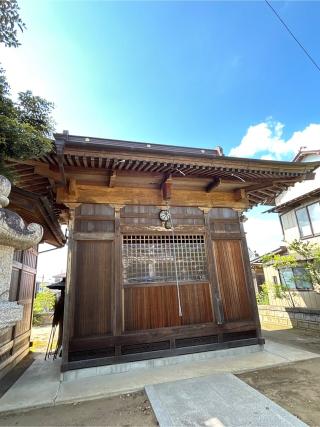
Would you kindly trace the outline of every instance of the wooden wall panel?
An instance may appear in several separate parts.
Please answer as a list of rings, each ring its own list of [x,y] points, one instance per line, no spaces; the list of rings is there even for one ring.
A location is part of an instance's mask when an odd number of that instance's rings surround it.
[[[213,249],[216,262],[217,273],[220,293],[221,295],[224,313],[224,317],[226,321],[248,320],[253,318],[253,315],[247,288],[244,268],[242,256],[242,245],[241,240],[218,240],[213,242]]]
[[[16,301],[18,298],[19,283],[20,275],[20,269],[13,266],[11,276],[11,280],[9,294],[9,300],[12,301]]]
[[[211,208],[209,212],[209,218],[214,219],[223,219],[221,218],[228,219],[238,219],[238,212],[230,208]]]
[[[190,284],[180,286],[180,292],[182,311],[182,325],[189,325],[194,324],[211,322],[214,320],[213,317],[212,303],[211,299],[210,288],[208,283]]]
[[[74,228],[74,231],[83,232],[114,232],[114,209],[108,205],[82,204],[76,210],[76,216]]]
[[[9,301],[18,301],[18,304],[23,305],[23,318],[13,327],[9,328],[7,332],[0,337],[0,354],[2,354],[0,358],[0,379],[7,373],[14,364],[17,359],[27,354],[29,350],[30,334],[32,318],[33,298],[34,294],[37,259],[37,248],[32,248],[24,251],[15,251],[13,258],[13,265],[11,277],[11,281],[9,295]],[[7,346],[7,352],[5,346]]]
[[[37,263],[37,254],[32,248],[29,250],[23,251],[23,264],[28,266],[29,267],[36,269]]]
[[[92,232],[114,232],[114,222],[113,220],[107,221],[109,220],[101,221],[92,221],[88,220],[86,221],[76,220],[75,223],[75,231],[91,233]]]
[[[178,301],[175,286],[151,286],[149,287],[133,287],[124,289],[124,327],[126,331],[152,329],[180,325],[180,320],[178,310]]]
[[[129,205],[121,208],[121,225],[139,225],[164,227],[159,217],[160,208],[156,206],[143,206],[135,205],[131,206]],[[203,212],[199,208],[187,207],[171,207],[170,210],[174,226],[178,226],[185,225],[190,226],[194,225],[199,226],[204,226],[204,221]]]
[[[179,318],[177,290],[176,285],[153,286],[139,287],[124,288],[124,299],[125,331],[153,329],[168,327],[194,324],[212,322],[213,318],[209,286],[206,282],[202,284],[189,284],[179,285],[183,318]]]
[[[159,217],[159,213],[160,209],[155,206],[142,206],[135,205],[131,206],[126,206],[121,209],[120,214],[120,225],[137,225],[152,226],[156,226],[161,227],[162,223]]]
[[[80,205],[80,206],[76,208],[76,215],[85,216],[90,216],[94,217],[101,216],[113,216],[114,214],[114,210],[111,206],[104,204],[85,204],[85,203]]]
[[[16,250],[14,251],[13,260],[18,262],[22,262],[23,256],[23,251],[21,250]]]
[[[111,332],[111,291],[113,272],[112,263],[113,255],[112,257],[113,241],[77,241],[77,258],[76,260],[77,272],[74,284],[75,286],[75,304],[74,333],[75,337],[82,337],[96,335],[106,334]]]
[[[34,289],[35,279],[35,275],[26,271],[22,271],[21,276],[19,290],[18,303],[24,306],[23,312],[23,316],[22,320],[18,322],[15,328],[15,335],[16,337],[28,331],[31,327],[32,308],[33,302]]]

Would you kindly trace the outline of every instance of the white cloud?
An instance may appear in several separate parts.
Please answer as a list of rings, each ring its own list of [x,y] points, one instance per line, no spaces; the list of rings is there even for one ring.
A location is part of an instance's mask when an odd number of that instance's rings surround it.
[[[261,156],[261,159],[264,160],[277,160],[273,155],[269,154]]]
[[[262,159],[269,160],[280,160],[287,156],[292,156],[296,154],[302,146],[308,149],[320,149],[320,124],[314,123],[310,124],[302,130],[294,132],[289,139],[286,140],[283,135],[284,124],[278,121],[269,119],[264,122],[250,126],[241,141],[239,145],[231,149],[229,155],[239,157],[251,157],[260,155]]]
[[[275,249],[284,244],[282,241],[282,233],[280,224],[279,220],[276,216],[269,214],[256,214],[251,211],[251,215],[248,219],[244,224],[244,229],[245,229],[248,247],[253,251],[257,251],[259,255],[261,255]]]

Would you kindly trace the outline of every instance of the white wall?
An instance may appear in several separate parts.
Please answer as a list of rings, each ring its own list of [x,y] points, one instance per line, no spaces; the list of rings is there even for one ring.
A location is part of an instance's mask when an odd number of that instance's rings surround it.
[[[275,202],[277,206],[284,203],[289,201],[304,194],[316,189],[320,188],[320,168],[318,168],[314,171],[316,175],[314,180],[310,180],[304,181],[300,183],[296,183],[294,186],[289,188],[276,198]],[[303,162],[320,161],[320,155],[309,154],[301,161]]]

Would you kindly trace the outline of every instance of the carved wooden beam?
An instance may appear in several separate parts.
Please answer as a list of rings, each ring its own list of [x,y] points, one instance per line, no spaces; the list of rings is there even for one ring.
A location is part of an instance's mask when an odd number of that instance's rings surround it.
[[[219,186],[221,183],[221,179],[219,178],[215,178],[207,185],[206,190],[206,192],[209,193]]]

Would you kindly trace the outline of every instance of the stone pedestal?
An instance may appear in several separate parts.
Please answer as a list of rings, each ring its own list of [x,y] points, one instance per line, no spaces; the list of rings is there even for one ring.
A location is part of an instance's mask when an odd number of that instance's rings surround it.
[[[8,197],[11,190],[11,185],[9,180],[0,175],[0,335],[6,332],[7,328],[15,325],[18,321],[22,319],[23,311],[23,307],[19,305],[15,301],[9,302],[9,295],[13,258],[14,249],[24,250],[36,245],[41,241],[43,233],[43,229],[41,225],[37,224],[26,225],[19,215],[5,208],[9,203]]]

